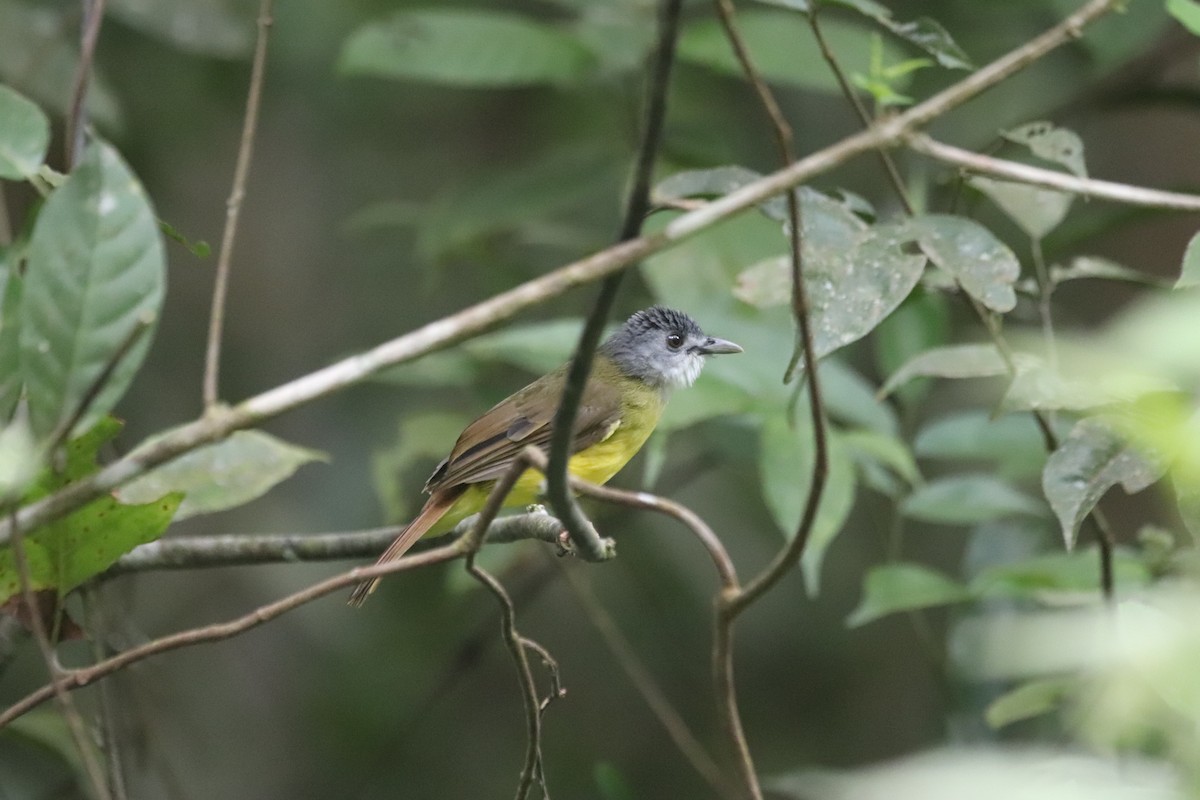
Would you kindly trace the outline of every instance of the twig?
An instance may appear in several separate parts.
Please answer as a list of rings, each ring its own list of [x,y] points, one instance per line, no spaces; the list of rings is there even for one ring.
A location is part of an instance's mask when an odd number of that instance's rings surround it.
[[[219,407],[204,417],[178,427],[101,470],[19,511],[17,521],[28,530],[66,513],[181,454],[348,387],[385,368],[409,361],[477,334],[523,310],[561,295],[573,287],[595,281],[667,248],[878,146],[896,144],[916,128],[942,115],[1074,38],[1085,25],[1107,12],[1120,0],[1092,0],[1054,27],[922,103],[817,152],[668,222],[661,231],[614,245],[428,325],[265,392],[226,410]],[[0,528],[0,546],[9,540],[11,527],[6,520]]]
[[[75,72],[64,138],[64,149],[65,172],[69,172],[78,160],[84,148],[87,116],[86,111],[86,101],[92,70],[96,45],[104,15],[106,0],[83,0],[84,13],[81,43],[80,59]]]
[[[249,170],[252,159],[264,78],[269,31],[272,24],[272,0],[261,0],[257,22],[258,31],[239,149],[231,191],[226,206],[226,218],[216,268],[206,352],[203,388],[203,401],[205,410],[215,407],[219,400],[218,388],[221,344],[231,259]]]
[[[113,800],[127,800],[129,796],[125,776],[125,770],[122,756],[123,750],[116,719],[117,710],[119,706],[114,697],[114,687],[111,682],[104,681],[97,687],[99,696],[99,714],[102,732],[101,747],[105,757],[109,791]],[[97,583],[91,582],[84,587],[83,597],[85,621],[91,643],[93,661],[99,661],[112,653],[106,644],[108,628]]]
[[[540,773],[541,739],[541,709],[531,669],[522,639],[515,625],[515,608],[506,590],[496,578],[475,563],[476,556],[483,543],[485,531],[500,510],[505,499],[519,478],[533,461],[532,454],[542,455],[536,448],[527,447],[493,486],[478,519],[464,538],[463,545],[467,552],[465,563],[465,570],[494,595],[501,607],[501,625],[503,637],[517,672],[526,714],[527,737],[526,754],[515,796],[516,800],[525,800],[536,776]]]
[[[546,695],[539,703],[539,713],[543,714],[551,703],[566,696],[566,690],[562,684],[560,667],[557,661],[544,646],[529,637],[521,636],[520,641],[523,647],[536,653],[542,661],[550,680],[550,689]]]
[[[568,487],[567,464],[573,452],[574,424],[582,396],[589,376],[595,351],[614,304],[616,295],[625,272],[621,270],[605,279],[582,331],[569,367],[562,394],[554,419],[547,476],[547,497],[556,514],[563,522],[577,552],[586,560],[598,561],[613,557],[613,553],[602,546],[600,539],[574,503]],[[649,196],[654,165],[661,142],[669,83],[679,26],[681,0],[661,0],[658,24],[658,38],[644,103],[642,132],[618,241],[623,242],[637,239],[650,206]]]
[[[104,773],[89,742],[84,723],[70,696],[66,678],[57,661],[42,615],[42,606],[33,589],[24,544],[23,532],[15,526],[11,549],[23,600],[29,616],[30,626],[50,677],[49,689],[50,695],[56,698],[74,744],[77,749],[94,794],[102,800],[110,800]]]
[[[555,563],[590,621],[601,635],[610,652],[686,760],[700,776],[720,797],[737,796],[705,748],[673,705],[607,611],[595,596],[586,578],[557,559]]]
[[[821,6],[819,2],[813,2],[807,16],[810,27],[824,59],[834,75],[843,94],[850,103],[864,128],[871,128],[872,118],[858,94],[854,89],[828,43],[820,26],[818,17]],[[914,215],[915,210],[901,176],[888,150],[882,147],[875,149],[887,176],[906,213],[910,216]]]
[[[53,438],[49,452],[53,453],[67,440],[72,431],[84,416],[92,404],[108,382],[113,372],[132,348],[153,324],[153,314],[138,318],[134,326],[110,356],[107,362],[83,394],[73,412],[59,427]]]
[[[58,686],[69,691],[91,684],[132,664],[162,653],[199,644],[225,640],[270,621],[287,612],[320,598],[371,578],[460,558],[466,553],[456,541],[443,547],[411,554],[389,563],[356,568],[319,582],[232,620],[178,632],[123,651],[87,667],[61,672]],[[56,684],[49,684],[36,690],[0,713],[0,728],[54,696]]]
[[[905,144],[915,151],[944,162],[975,172],[1032,185],[1130,205],[1177,211],[1200,211],[1200,196],[1154,189],[1083,177],[977,153],[940,142],[924,134],[915,133],[905,137]]]

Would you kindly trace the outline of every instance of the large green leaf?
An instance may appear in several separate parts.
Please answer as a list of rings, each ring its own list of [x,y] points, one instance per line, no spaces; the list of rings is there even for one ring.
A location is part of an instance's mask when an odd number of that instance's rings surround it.
[[[43,162],[49,142],[50,132],[48,119],[36,105],[8,87],[0,85],[0,178],[15,179],[28,179],[35,175]]]
[[[848,626],[857,627],[896,612],[916,610],[962,602],[971,598],[970,592],[962,585],[949,577],[921,565],[908,563],[895,563],[872,568],[865,579],[863,599],[846,620]]]
[[[171,492],[183,492],[186,496],[174,516],[178,519],[233,508],[257,498],[288,477],[304,464],[328,458],[324,453],[296,446],[260,431],[237,431],[223,441],[193,450],[151,471],[116,491],[118,498],[124,503],[146,503]]]
[[[999,474],[1006,477],[1026,477],[1040,474],[1048,455],[1042,434],[1034,418],[1027,414],[1015,414],[994,418],[988,412],[981,410],[968,410],[950,414],[930,422],[917,433],[913,445],[915,453],[922,458],[969,461],[980,460],[994,463]]]
[[[1195,0],[1166,0],[1166,10],[1182,25],[1195,35],[1200,37],[1200,3]]]
[[[765,421],[761,431],[759,468],[765,500],[779,528],[789,538],[796,533],[811,489],[815,452],[811,427],[802,424],[792,430],[783,415],[774,415]],[[825,487],[801,562],[806,587],[812,596],[820,591],[820,571],[826,550],[840,531],[853,506],[856,484],[853,460],[836,431],[827,428],[828,458],[829,468]]]
[[[157,539],[167,527],[183,496],[174,492],[142,505],[126,505],[110,494],[96,499],[64,517],[25,533],[24,544],[32,589],[57,589],[60,596],[107,569],[122,555],[138,545]],[[120,431],[120,423],[106,416],[85,434],[69,443],[65,449],[66,458],[61,470],[45,470],[24,500],[29,502],[42,498],[97,471],[96,455],[100,447]],[[0,603],[16,594],[21,588],[11,547],[0,548]]]
[[[164,253],[155,217],[141,186],[113,148],[99,141],[89,146],[81,163],[45,203],[32,232],[21,304],[19,339],[21,370],[25,379],[32,427],[39,437],[50,435],[76,413],[87,394],[132,334],[141,326],[152,328],[162,303],[165,283]],[[112,409],[135,376],[150,343],[151,331],[147,329],[119,360],[76,429],[84,430]]]
[[[428,81],[460,86],[501,87],[570,83],[594,71],[596,56],[565,30],[512,14],[486,10],[434,8],[398,12],[384,21],[371,22],[355,31],[346,41],[338,63],[342,73]]]
[[[876,364],[881,374],[892,374],[910,359],[922,352],[942,346],[949,340],[950,320],[946,297],[941,293],[929,291],[919,285],[892,314],[882,322],[872,340]],[[922,381],[905,387],[899,398],[907,404],[913,403],[923,396],[928,382]]]
[[[769,81],[830,93],[840,93],[839,84],[823,58],[806,22],[796,14],[766,9],[739,13],[737,21],[740,33],[760,73]],[[743,73],[719,21],[710,16],[687,24],[680,39],[678,50],[680,60],[704,66],[724,74],[741,77]],[[868,72],[871,54],[871,32],[866,27],[840,20],[830,19],[822,25],[825,38],[847,72]],[[906,54],[890,40],[884,44],[883,62],[894,63],[903,60]]]
[[[1069,550],[1075,544],[1081,523],[1110,488],[1119,483],[1128,494],[1139,492],[1158,480],[1166,470],[1162,459],[1137,449],[1109,423],[1097,418],[1089,418],[1080,421],[1048,460],[1042,478],[1043,490],[1060,523],[1065,544]]]
[[[126,24],[186,52],[229,58],[239,57],[248,53],[254,42],[253,4],[236,0],[157,0],[153,3],[142,0],[108,0],[106,11]]]
[[[971,580],[970,587],[975,594],[982,596],[1036,599],[1056,594],[1094,593],[1100,589],[1100,558],[1095,548],[1063,552],[1056,552],[1024,559],[1010,563],[998,564],[985,568]],[[1138,588],[1146,585],[1150,577],[1146,566],[1135,555],[1118,551],[1114,558],[1114,575],[1117,585],[1122,588]]]
[[[994,344],[966,344],[940,347],[917,354],[888,377],[879,391],[880,396],[886,396],[912,379],[920,377],[967,378],[1000,376],[1007,373],[1007,365]]]
[[[1045,512],[1043,505],[1000,479],[988,474],[966,474],[945,477],[932,481],[917,489],[901,503],[900,510],[905,516],[930,522],[955,525],[967,525],[1020,515],[1040,515]]]

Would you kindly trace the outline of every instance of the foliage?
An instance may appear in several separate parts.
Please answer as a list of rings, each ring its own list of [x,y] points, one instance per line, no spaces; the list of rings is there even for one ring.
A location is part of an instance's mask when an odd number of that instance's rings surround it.
[[[1200,533],[1199,234],[1148,249],[1142,224],[1160,211],[1115,216],[1064,191],[917,162],[896,148],[900,187],[858,164],[796,188],[803,276],[827,437],[827,475],[798,571],[772,591],[737,652],[753,749],[771,753],[779,796],[959,795],[995,782],[994,796],[1057,796],[1025,775],[1080,775],[1080,796],[1197,795],[1196,538]],[[277,5],[261,152],[247,202],[266,217],[238,268],[226,342],[238,392],[249,393],[579,258],[609,242],[628,165],[654,8],[638,0],[565,0],[540,6],[312,7],[312,15]],[[112,2],[99,62],[90,76],[88,147],[63,172],[50,144],[70,104],[78,35],[66,6],[0,0],[0,190],[0,296],[0,500],[7,515],[96,476],[126,416],[141,445],[119,444],[133,463],[191,410],[177,365],[198,363],[199,327],[186,325],[200,265],[189,256],[166,284],[174,243],[207,256],[192,203],[216,159],[206,141],[245,92],[228,74],[252,51],[252,6],[231,0]],[[10,545],[0,546],[0,602],[18,596],[22,577],[66,604],[128,552],[190,516],[187,530],[351,528],[410,518],[425,474],[469,418],[571,355],[586,304],[566,294],[535,315],[376,374],[374,386],[344,393],[334,414],[284,421],[321,452],[254,429],[205,444],[24,535],[25,576]],[[738,358],[713,359],[695,386],[676,394],[641,463],[617,480],[678,497],[713,525],[745,580],[797,535],[817,467],[811,396],[786,376],[796,336],[788,202],[780,195],[647,257],[626,283],[621,308],[668,303],[746,349]],[[441,573],[409,580],[406,613],[349,618],[325,607],[274,640],[299,703],[266,724],[296,733],[313,765],[341,761],[327,779],[305,766],[247,794],[355,794],[347,775],[397,781],[370,760],[386,746],[414,762],[460,737],[443,726],[476,727],[498,746],[475,763],[416,770],[412,794],[490,796],[510,772],[520,719],[489,718],[498,688],[470,704],[450,691],[481,652],[478,597]],[[738,8],[737,28],[807,154],[858,130],[812,30],[816,19],[842,68],[884,121],[1033,35],[1068,5],[1050,0],[992,8],[946,0],[912,21],[871,0],[767,0]],[[938,122],[937,137],[1081,179],[1119,172],[1110,161],[1138,144],[1098,142],[1094,93],[1121,82],[1127,59],[1160,57],[1154,35],[1173,19],[1195,34],[1200,18],[1192,0],[1144,1],[1081,32],[1082,40]],[[768,125],[717,15],[695,5],[685,13],[646,234],[664,237],[687,210],[721,203],[777,166]],[[558,640],[548,647],[580,682],[545,715],[580,714],[543,741],[548,793],[561,778],[567,796],[705,796],[686,766],[661,764],[662,737],[623,710],[575,610],[545,614],[537,572],[516,607]],[[619,536],[622,559],[594,578],[614,613],[695,725],[711,723],[707,641],[688,627],[710,611],[711,577],[666,539],[673,522],[598,509],[598,529]],[[0,742],[0,784],[23,747],[41,747],[72,777],[84,772],[58,719],[30,718]],[[946,696],[893,738],[890,692],[933,681]],[[814,774],[803,765],[823,758],[855,765],[917,741],[949,747],[861,773]],[[802,725],[874,732],[856,749],[820,751],[795,732]],[[143,67],[118,44],[164,61],[146,97],[188,97],[152,110],[129,88]],[[524,545],[481,556],[512,587],[535,571]],[[837,685],[836,710],[791,675],[808,648],[825,681]],[[428,743],[388,741],[408,715],[440,718]],[[630,737],[629,753],[595,746],[606,713]],[[202,574],[193,608],[229,600]],[[1139,83],[1111,102],[1160,102]],[[1114,293],[1128,304],[1112,315],[1091,310]],[[997,731],[1043,749],[1006,751]],[[432,675],[446,677],[433,703],[420,705]],[[936,669],[907,663],[918,641]],[[337,468],[295,473],[334,453]],[[190,188],[182,197],[165,174],[177,169]],[[662,648],[662,629],[680,630],[680,644]],[[1165,252],[1179,275],[1153,271]],[[1082,756],[1064,742],[1120,757]],[[256,576],[249,591],[281,588]]]

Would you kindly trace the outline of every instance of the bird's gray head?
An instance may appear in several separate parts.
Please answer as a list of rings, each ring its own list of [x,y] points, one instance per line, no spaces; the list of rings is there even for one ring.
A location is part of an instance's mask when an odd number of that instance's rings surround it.
[[[660,306],[654,306],[635,313],[601,345],[599,351],[611,358],[623,373],[661,389],[690,386],[700,374],[706,355],[742,352],[742,348],[732,342],[707,336],[693,320],[684,313]]]

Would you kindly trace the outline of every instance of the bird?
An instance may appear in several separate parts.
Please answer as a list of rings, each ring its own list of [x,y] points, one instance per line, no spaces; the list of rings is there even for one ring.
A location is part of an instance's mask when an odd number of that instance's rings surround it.
[[[672,390],[691,386],[699,376],[708,355],[743,353],[743,348],[730,341],[706,335],[692,318],[680,311],[657,305],[635,312],[597,348],[591,371],[580,401],[568,465],[569,473],[591,483],[605,484],[640,450],[658,423]],[[421,537],[449,531],[464,519],[481,510],[495,483],[529,445],[546,448],[552,437],[554,420],[566,380],[569,362],[541,377],[500,402],[465,427],[448,456],[439,463],[423,488],[429,497],[419,512],[378,559],[378,565],[398,559]],[[539,496],[544,476],[532,467],[523,472],[503,503],[505,507],[529,505]],[[376,578],[357,583],[348,602],[360,607],[381,580]]]

